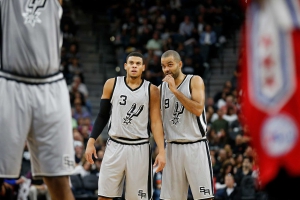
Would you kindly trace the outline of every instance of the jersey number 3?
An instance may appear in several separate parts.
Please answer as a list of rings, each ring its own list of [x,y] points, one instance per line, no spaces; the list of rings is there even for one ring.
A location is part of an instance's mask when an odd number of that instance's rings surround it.
[[[121,105],[126,105],[127,96],[125,95],[121,95],[120,97],[121,99],[119,103]]]

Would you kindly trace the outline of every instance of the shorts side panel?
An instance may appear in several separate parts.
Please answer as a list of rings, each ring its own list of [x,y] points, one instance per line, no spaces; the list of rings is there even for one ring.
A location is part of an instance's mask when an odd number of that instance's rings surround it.
[[[13,81],[9,81],[5,79],[0,77],[0,150],[1,154],[0,159],[0,177],[7,178],[15,178],[19,177],[20,169],[21,168],[22,154],[24,149],[26,138],[30,129],[31,125],[31,121],[32,115],[29,103],[28,96],[28,86],[24,84]]]
[[[33,113],[33,127],[31,132],[28,137],[29,149],[31,153],[32,170],[33,176],[60,176],[71,175],[75,165],[74,156],[74,151],[72,130],[71,121],[71,108],[68,90],[64,80],[52,83],[40,85],[31,87],[31,92],[34,97],[31,102]]]

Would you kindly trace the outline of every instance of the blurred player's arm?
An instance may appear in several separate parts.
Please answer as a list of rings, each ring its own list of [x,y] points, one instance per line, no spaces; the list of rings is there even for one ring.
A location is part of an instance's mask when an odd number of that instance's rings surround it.
[[[196,116],[200,116],[202,114],[205,104],[205,88],[204,83],[201,77],[196,75],[192,77],[191,82],[191,99],[190,99],[187,97],[176,88],[170,88],[170,89],[181,103],[184,107],[186,109],[190,112],[196,115]]]
[[[87,145],[85,153],[87,161],[88,160],[92,165],[94,162],[92,156],[94,153],[94,157],[97,158],[96,151],[94,144],[96,140],[99,136],[105,127],[110,117],[111,105],[110,101],[115,81],[115,80],[116,79],[112,78],[107,80],[103,88],[103,93],[101,97],[100,106],[100,110],[97,116],[89,139]]]
[[[64,0],[58,0],[58,1],[62,6],[63,1]]]
[[[157,170],[155,171],[157,172],[161,171],[164,167],[166,162],[164,144],[164,140],[163,127],[161,118],[160,103],[160,94],[159,90],[156,86],[152,85],[150,87],[150,112],[151,130],[152,132],[159,151],[157,156],[155,160],[154,166],[158,166]]]

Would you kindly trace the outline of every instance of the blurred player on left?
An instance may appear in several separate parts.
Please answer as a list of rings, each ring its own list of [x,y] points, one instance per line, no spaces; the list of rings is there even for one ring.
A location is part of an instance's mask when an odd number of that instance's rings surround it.
[[[63,75],[59,72],[60,56],[62,41],[62,34],[60,28],[60,22],[62,15],[62,0],[0,0],[0,16],[1,24],[0,33],[1,37],[0,72],[0,153],[0,178],[15,178],[19,176],[24,145],[27,139],[31,156],[32,173],[34,177],[42,177],[47,185],[52,200],[70,200],[74,199],[69,183],[69,176],[72,172],[74,165],[74,153],[71,127],[69,93]]]

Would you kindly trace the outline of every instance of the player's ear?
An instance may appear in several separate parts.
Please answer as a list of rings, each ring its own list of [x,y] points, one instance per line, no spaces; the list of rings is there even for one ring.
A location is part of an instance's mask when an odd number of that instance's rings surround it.
[[[179,68],[182,68],[182,61],[179,61]]]
[[[143,70],[141,71],[145,71],[145,64],[143,64]]]
[[[124,63],[124,68],[126,71],[127,64],[128,63]]]

